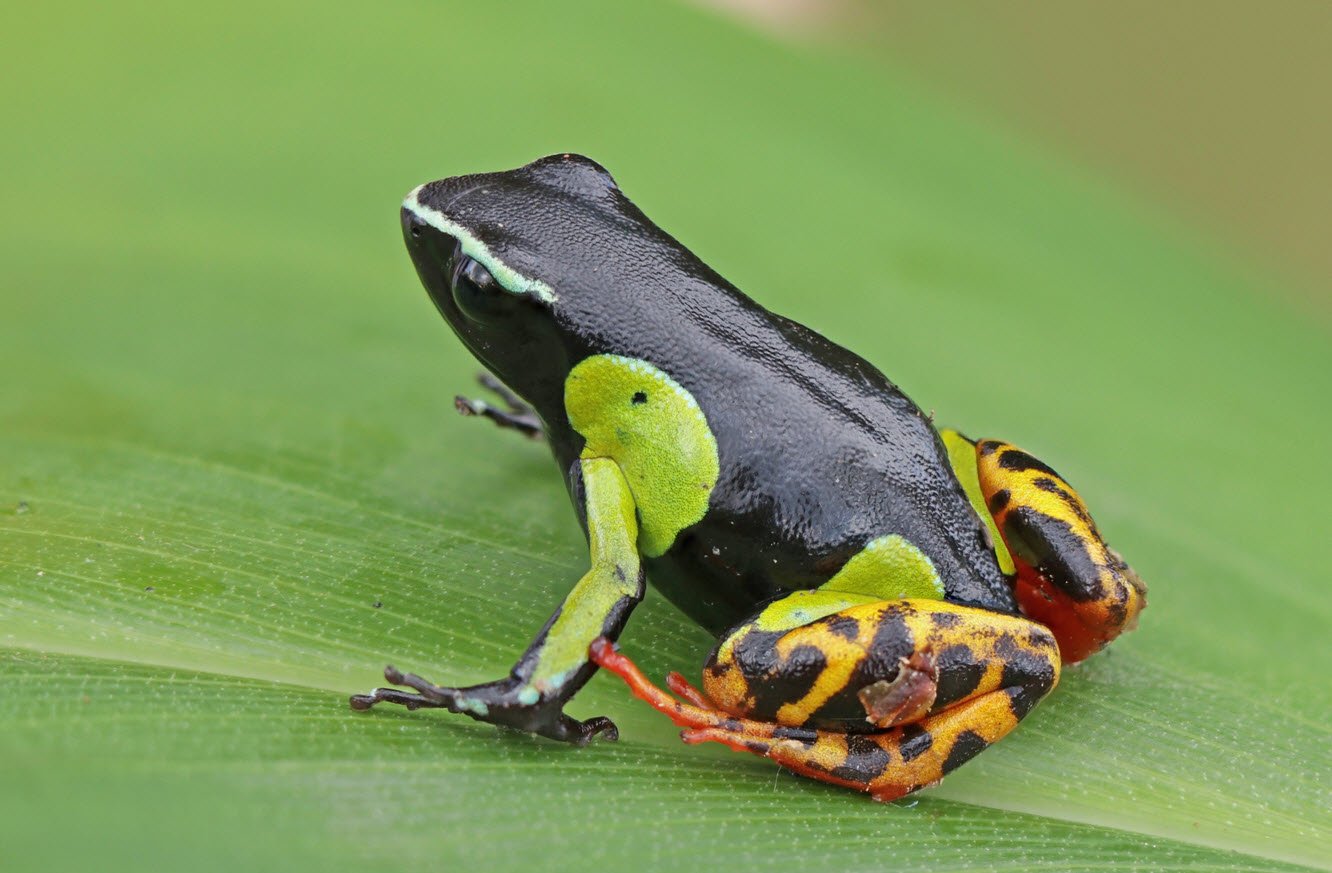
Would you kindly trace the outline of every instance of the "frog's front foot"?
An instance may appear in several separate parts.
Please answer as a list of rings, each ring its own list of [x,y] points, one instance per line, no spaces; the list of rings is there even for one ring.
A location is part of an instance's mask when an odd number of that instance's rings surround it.
[[[402,672],[389,664],[384,673],[387,683],[412,689],[415,693],[382,686],[367,694],[352,695],[348,700],[352,710],[365,711],[379,703],[394,703],[409,709],[440,708],[467,715],[476,720],[583,746],[599,734],[612,741],[618,739],[618,729],[608,717],[598,716],[581,722],[562,712],[563,699],[542,700],[537,690],[512,678],[463,688],[436,686],[418,675]]]
[[[493,405],[485,400],[470,398],[461,395],[455,396],[455,407],[461,415],[488,418],[500,427],[513,429],[533,439],[544,438],[544,426],[536,412],[493,375],[483,371],[476,378],[480,385],[499,399],[504,408]]]

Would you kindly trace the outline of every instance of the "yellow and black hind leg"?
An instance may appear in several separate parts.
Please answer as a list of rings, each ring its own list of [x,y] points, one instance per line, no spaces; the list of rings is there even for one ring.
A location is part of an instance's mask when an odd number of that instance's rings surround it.
[[[942,431],[952,463],[978,511],[1001,537],[1016,575],[1015,591],[1022,613],[1051,628],[1059,642],[1063,661],[1074,663],[1095,653],[1124,631],[1132,629],[1146,603],[1146,586],[1115,550],[1106,544],[1080,496],[1057,472],[1028,453],[1008,443],[988,438],[973,442],[955,431]]]
[[[801,775],[863,791],[881,800],[892,800],[937,781],[1007,734],[1057,684],[1060,667],[1057,645],[1048,630],[1029,620],[929,599],[875,600],[867,596],[827,591],[798,592],[772,604],[721,642],[704,669],[704,690],[698,692],[673,673],[669,685],[689,702],[681,702],[649,682],[608,640],[598,640],[591,648],[592,661],[620,676],[636,694],[685,729],[681,737],[688,743],[712,741],[766,757]]]

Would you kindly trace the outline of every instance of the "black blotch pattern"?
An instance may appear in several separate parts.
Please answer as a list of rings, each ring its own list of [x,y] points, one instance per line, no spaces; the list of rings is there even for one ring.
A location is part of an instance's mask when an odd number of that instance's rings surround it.
[[[1060,475],[1047,465],[1022,450],[1010,447],[999,456],[999,466],[1006,470],[1019,471],[1027,471],[1031,470],[1045,473],[1056,478],[1063,479]]]
[[[772,722],[781,706],[805,697],[827,665],[824,653],[816,647],[808,645],[796,646],[784,660],[777,653],[776,644],[784,633],[752,630],[734,647],[735,662],[746,679],[753,697],[752,718]]]
[[[1054,682],[1054,667],[1050,657],[1034,653],[1023,647],[1009,634],[1003,634],[995,641],[994,652],[1004,663],[1001,679],[1002,685],[1009,694],[1011,708],[1015,717],[1020,721],[1050,689]],[[1056,649],[1053,640],[1048,637],[1041,641],[1043,648],[1052,653]]]
[[[969,760],[988,746],[986,742],[978,733],[968,730],[959,734],[950,751],[942,767],[942,772],[945,776]]]
[[[648,398],[646,393],[642,391],[636,391],[631,398],[631,402],[636,405],[646,404]]]
[[[852,641],[859,635],[860,625],[858,620],[852,617],[843,615],[834,615],[824,620],[823,624],[830,633]]]
[[[797,742],[808,749],[812,748],[818,742],[818,735],[814,732],[806,729],[777,726],[773,731],[774,738]]]
[[[1127,621],[1128,595],[1126,587],[1114,586],[1110,592],[1111,598],[1107,608],[1109,623],[1113,626],[1121,626]]]
[[[915,642],[902,617],[904,607],[890,607],[884,611],[877,624],[865,657],[855,666],[845,686],[833,694],[809,719],[809,724],[851,733],[876,732],[876,727],[865,720],[865,709],[858,696],[861,689],[877,681],[894,679],[898,675],[901,659],[909,656],[915,649]]]
[[[1002,489],[992,494],[988,501],[988,506],[992,514],[999,514],[1009,503],[1012,495],[1008,489]]]
[[[1012,687],[1004,689],[1009,698],[1009,709],[1016,721],[1020,721],[1028,714],[1041,699],[1041,695],[1034,693],[1029,689],[1021,687]]]
[[[933,744],[933,734],[918,725],[907,725],[903,730],[899,746],[899,752],[904,762],[910,762],[929,750]]]
[[[1024,506],[1012,511],[1005,520],[1005,530],[1016,536],[1035,559],[1035,563],[1049,580],[1075,601],[1084,602],[1098,599],[1106,596],[1100,580],[1100,569],[1087,550],[1086,542],[1064,521]]]
[[[1085,509],[1069,489],[1068,485],[1046,477],[1037,477],[1032,484],[1039,489],[1057,496],[1078,517],[1094,529],[1092,521]]]
[[[962,621],[962,617],[953,613],[941,612],[934,616],[934,622],[937,627],[943,629],[949,629],[954,628],[960,625]]]
[[[946,647],[936,654],[935,662],[938,673],[936,699],[933,707],[935,711],[944,708],[974,692],[984,675],[985,667],[969,646],[960,644]]]
[[[834,776],[849,781],[865,784],[881,773],[889,766],[891,759],[890,754],[868,737],[861,735],[851,735],[847,737],[848,756],[845,764],[835,768],[830,772]]]

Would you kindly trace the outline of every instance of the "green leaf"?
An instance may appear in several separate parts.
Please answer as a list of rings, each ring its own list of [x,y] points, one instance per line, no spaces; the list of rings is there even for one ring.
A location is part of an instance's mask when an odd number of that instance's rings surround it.
[[[0,357],[0,869],[304,869],[370,863],[457,868],[760,866],[824,869],[1275,869],[1332,866],[1326,629],[1332,614],[1317,532],[1332,482],[1316,448],[1327,429],[1328,330],[1268,299],[1261,282],[1036,149],[961,118],[884,72],[774,45],[690,8],[597,0],[558,4],[261,4],[33,5],[6,23],[5,134]],[[426,178],[512,166],[559,149],[595,155],[646,211],[762,302],[867,355],[944,422],[1015,441],[1054,463],[1087,496],[1105,532],[1152,586],[1141,628],[1078,670],[1009,739],[919,797],[887,807],[719,749],[683,747],[670,725],[601,676],[574,703],[577,714],[612,714],[624,739],[577,750],[433,713],[348,712],[345,695],[373,686],[386,659],[452,684],[500,676],[585,566],[584,544],[544,449],[452,414],[475,369],[421,293],[397,238],[397,199]],[[622,641],[653,675],[700,664],[710,640],[652,595]]]

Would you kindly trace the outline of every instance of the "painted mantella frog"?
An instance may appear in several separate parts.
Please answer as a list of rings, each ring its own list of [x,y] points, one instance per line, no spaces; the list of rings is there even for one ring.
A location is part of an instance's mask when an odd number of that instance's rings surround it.
[[[1101,537],[1079,495],[1050,467],[1009,443],[942,430],[872,365],[817,333],[757,305],[644,216],[601,166],[581,156],[557,154],[512,171],[443,179],[412,190],[400,211],[405,243],[431,299],[461,340],[494,375],[504,406],[459,399],[459,409],[548,440],[589,541],[591,566],[505,678],[471,687],[442,687],[390,667],[384,673],[393,686],[350,699],[356,710],[386,701],[412,709],[433,707],[575,743],[617,732],[608,717],[577,721],[562,709],[600,666],[619,674],[639,696],[683,727],[686,742],[713,741],[764,756],[800,774],[892,799],[936,781],[1005,735],[1057,684],[1062,663],[1086,658],[1134,624],[1145,603],[1145,586]],[[703,670],[702,690],[671,673],[668,693],[652,685],[614,645],[648,581],[719,640]]]

